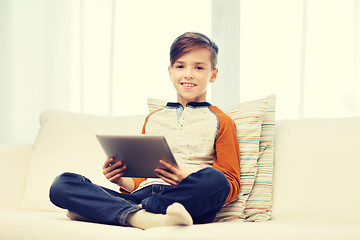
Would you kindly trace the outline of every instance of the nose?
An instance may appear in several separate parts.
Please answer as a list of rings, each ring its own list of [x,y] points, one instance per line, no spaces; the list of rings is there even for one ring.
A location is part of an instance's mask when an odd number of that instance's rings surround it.
[[[186,68],[185,74],[184,78],[185,76],[185,79],[193,79],[193,69],[191,68]]]

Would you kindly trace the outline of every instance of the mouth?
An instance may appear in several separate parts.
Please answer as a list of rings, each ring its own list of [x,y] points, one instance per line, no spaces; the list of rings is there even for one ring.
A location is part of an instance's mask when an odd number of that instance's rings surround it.
[[[192,88],[198,85],[194,84],[195,83],[189,83],[183,82],[185,83],[179,83],[186,88]]]

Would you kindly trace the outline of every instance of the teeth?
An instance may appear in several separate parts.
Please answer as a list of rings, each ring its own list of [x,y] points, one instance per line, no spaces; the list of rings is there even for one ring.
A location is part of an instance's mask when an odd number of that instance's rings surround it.
[[[196,84],[188,83],[182,83],[182,85],[184,85],[186,87],[194,87],[195,85]]]

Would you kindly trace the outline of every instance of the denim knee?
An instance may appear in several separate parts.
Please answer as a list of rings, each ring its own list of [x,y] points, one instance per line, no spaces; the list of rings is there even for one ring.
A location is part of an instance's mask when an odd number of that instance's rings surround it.
[[[220,171],[216,169],[210,167],[200,170],[197,174],[197,182],[196,186],[197,190],[196,190],[199,194],[203,194],[203,196],[211,197],[219,206],[224,204],[227,197],[230,191],[230,184],[225,175]]]
[[[209,167],[201,170],[197,173],[200,177],[199,179],[198,177],[199,183],[199,187],[204,188],[209,188],[209,190],[214,189],[215,186],[221,188],[231,187],[225,175],[220,171],[216,169]]]
[[[71,189],[75,182],[80,182],[85,180],[86,179],[82,176],[77,174],[71,173],[66,172],[56,177],[51,186],[49,192],[50,201],[54,204],[59,207],[64,207],[63,205],[67,198],[68,192],[69,194],[72,190]]]
[[[198,171],[192,174],[185,178],[181,184],[191,186],[193,196],[195,200],[202,199],[212,198],[213,199],[217,199],[216,202],[221,205],[224,200],[224,203],[230,191],[230,186],[229,182],[224,174],[220,171],[213,168],[209,167]]]

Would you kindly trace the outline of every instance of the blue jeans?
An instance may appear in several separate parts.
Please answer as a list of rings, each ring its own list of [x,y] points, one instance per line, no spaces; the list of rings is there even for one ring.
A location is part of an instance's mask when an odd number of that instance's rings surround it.
[[[50,201],[57,206],[78,214],[95,222],[109,224],[126,226],[126,218],[129,213],[142,209],[138,204],[142,203],[142,208],[149,212],[165,214],[168,206],[176,202],[181,203],[187,210],[192,217],[195,224],[206,223],[212,222],[218,212],[224,204],[230,190],[230,185],[223,173],[213,168],[206,168],[187,176],[178,186],[174,187],[166,185],[151,185],[130,194],[117,192],[94,184],[88,179],[80,175],[69,173],[64,173],[57,177],[50,188]]]

